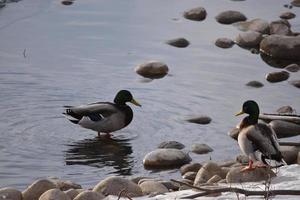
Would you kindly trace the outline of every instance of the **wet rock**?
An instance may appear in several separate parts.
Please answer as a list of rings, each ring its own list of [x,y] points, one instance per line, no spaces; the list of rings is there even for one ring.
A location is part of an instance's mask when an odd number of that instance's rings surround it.
[[[258,81],[251,81],[247,83],[246,86],[257,88],[260,88],[264,86],[263,83],[262,83]]]
[[[214,176],[210,178],[207,182],[209,184],[216,183],[220,181],[221,180],[223,179],[219,176],[218,175],[214,175]]]
[[[56,188],[61,189],[59,190],[65,191],[71,189],[82,189],[81,185],[75,183],[71,181],[66,180],[62,180],[58,178],[50,178],[49,180],[53,182],[56,186]]]
[[[207,14],[205,8],[201,7],[196,7],[198,8],[194,8],[189,10],[185,12],[184,12],[183,16],[187,19],[195,21],[201,21],[205,19]]]
[[[228,134],[229,136],[236,140],[237,140],[239,132],[239,129],[238,128],[234,128],[232,129],[228,132]]]
[[[167,188],[162,184],[158,182],[154,181],[146,181],[144,182],[139,185],[142,190],[143,194],[146,195],[150,194],[151,193],[159,193],[161,194],[169,192]]]
[[[203,115],[202,116],[196,117],[195,117],[185,120],[192,123],[203,124],[203,125],[208,124],[211,122],[211,118],[207,116]]]
[[[139,65],[135,68],[135,72],[140,75],[144,77],[153,79],[158,78],[162,78],[166,75],[167,75],[169,70],[167,65],[161,62],[155,61],[150,61]]]
[[[206,183],[209,179],[215,175],[217,175],[221,177],[221,178],[225,178],[226,174],[217,164],[212,162],[209,162],[203,165],[203,166],[198,172],[194,181],[194,186],[196,186],[203,183]]]
[[[300,135],[300,125],[295,124],[290,122],[278,120],[274,120],[269,123],[269,124],[273,129],[275,132],[278,138],[282,138],[291,137],[295,136]]]
[[[40,179],[42,180],[38,180],[31,184],[27,189],[22,192],[23,198],[23,200],[38,200],[41,195],[45,192],[51,189],[56,189],[56,185],[52,182],[50,180],[44,179]]]
[[[63,0],[61,3],[64,5],[72,5],[74,2],[74,0]]]
[[[279,108],[276,110],[277,113],[282,114],[290,114],[294,112],[294,109],[290,106],[283,106]]]
[[[142,196],[143,194],[141,188],[136,184],[131,181],[121,177],[111,176],[113,177],[109,177],[101,181],[94,187],[93,191],[101,193],[105,195],[119,195],[120,192],[125,189],[126,190],[128,195],[132,197]]]
[[[143,163],[146,168],[169,168],[179,166],[181,166],[190,162],[191,160],[190,156],[182,151],[177,149],[156,149],[145,156],[143,160]]]
[[[285,69],[290,72],[298,72],[300,70],[300,66],[297,64],[291,64],[287,66],[286,65]]]
[[[300,0],[293,0],[291,3],[292,5],[296,7],[300,7]]]
[[[250,21],[242,22],[238,22],[233,25],[239,29],[239,30],[244,31],[251,31],[258,32],[262,34],[269,34],[269,23],[265,20],[257,18]]]
[[[247,19],[245,15],[238,11],[235,11],[230,10],[222,12],[215,17],[217,21],[218,22],[222,24],[230,24],[241,21],[246,21]]]
[[[181,177],[184,179],[186,179],[194,181],[195,178],[197,174],[197,172],[190,172],[192,171],[186,173]]]
[[[185,144],[184,146],[182,143],[175,141],[167,141],[160,143],[158,146],[158,148],[162,148],[167,149],[171,148],[176,149],[181,149],[185,148]]]
[[[5,187],[7,188],[1,188],[0,191],[0,199],[3,200],[22,200],[22,193],[19,191],[13,188]]]
[[[207,145],[205,144],[193,144],[192,147],[192,152],[196,153],[197,154],[205,154],[213,151],[213,149]]]
[[[289,73],[285,71],[278,71],[280,72],[276,72],[268,73],[266,76],[266,80],[272,83],[274,83],[284,81],[288,79],[289,77]]]
[[[80,192],[75,189],[70,189],[66,191],[64,191],[66,195],[68,195],[71,200],[73,200]]]
[[[60,190],[58,189],[51,189],[45,192],[40,196],[39,200],[71,200],[70,197]]]
[[[219,38],[215,41],[215,45],[218,47],[223,48],[230,48],[234,45],[234,41],[230,40],[232,39],[226,38]]]
[[[300,152],[298,152],[297,160],[297,164],[300,165]]]
[[[260,44],[260,51],[274,58],[281,59],[292,60],[296,60],[294,61],[300,60],[300,37],[288,36],[276,35],[272,35],[263,39]]]
[[[198,172],[199,170],[202,166],[200,163],[191,163],[183,165],[180,169],[181,175],[183,175],[187,173],[188,172]]]
[[[294,81],[289,81],[290,84],[298,88],[300,88],[300,80],[292,80]]]
[[[290,12],[285,12],[281,14],[280,17],[282,19],[286,19],[287,20],[295,18],[296,16],[294,13]]]
[[[89,191],[86,191],[82,192],[73,199],[76,200],[100,200],[105,198],[106,197],[102,194],[98,192]]]
[[[270,178],[268,177],[272,178],[276,176],[276,174],[271,170],[267,168],[256,168],[253,170],[241,172],[241,168],[232,168],[227,175],[226,178],[227,183],[234,183],[251,182],[255,182],[267,180]]]
[[[289,36],[287,35],[292,35],[292,31],[290,29],[290,25],[287,21],[283,20],[280,20],[272,22],[270,24],[270,32],[271,36],[273,34],[280,35],[284,35]]]
[[[282,154],[283,158],[286,163],[290,165],[291,164],[296,164],[297,162],[298,153],[300,149],[300,148],[293,146],[280,146],[280,150]]]
[[[243,155],[239,155],[236,157],[236,161],[242,164],[248,164],[249,160],[249,158],[247,156]]]
[[[246,31],[248,32],[243,32],[239,33],[235,40],[236,44],[237,44],[242,47],[245,48],[258,47],[263,38],[261,33],[256,32],[252,31]]]
[[[184,38],[177,38],[169,40],[166,42],[166,43],[172,46],[180,48],[184,48],[188,46],[190,44],[189,41]]]

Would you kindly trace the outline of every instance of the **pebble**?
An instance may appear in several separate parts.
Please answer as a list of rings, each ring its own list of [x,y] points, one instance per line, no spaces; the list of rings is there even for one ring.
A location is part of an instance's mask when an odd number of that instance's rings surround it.
[[[281,14],[280,17],[282,19],[286,19],[287,20],[295,18],[296,16],[294,13],[290,12],[285,12]]]
[[[237,167],[238,168],[232,168],[227,175],[226,178],[227,183],[234,183],[251,182],[255,182],[268,180],[269,177],[273,178],[274,177],[277,175],[271,170],[267,168],[256,168],[253,170],[241,172],[241,168]]]
[[[227,11],[222,12],[215,17],[217,21],[218,22],[222,24],[230,24],[241,21],[246,21],[247,19],[245,15],[238,11],[229,10]]]
[[[189,171],[191,172],[187,172],[181,177],[184,179],[186,179],[194,181],[195,178],[197,174],[197,172],[195,172]]]
[[[253,31],[258,32],[262,34],[269,34],[269,25],[268,21],[259,18],[244,22],[239,22],[232,24],[240,30],[243,31]]]
[[[292,35],[292,32],[290,28],[290,23],[289,25],[288,21],[284,20],[279,20],[277,21],[271,22],[270,25],[270,34],[273,35],[273,34],[280,35],[284,35],[289,36],[287,35]]]
[[[121,177],[111,176],[112,177],[107,177],[107,178],[99,182],[93,189],[94,192],[98,192],[103,194],[106,195],[119,195],[120,192],[125,189],[126,190],[128,195],[132,197],[144,196],[143,195],[143,193],[141,189],[138,185],[131,181]]]
[[[261,33],[253,31],[248,31],[246,32],[242,32],[238,34],[238,35],[235,39],[235,43],[244,48],[258,47],[263,38]]]
[[[290,114],[294,113],[294,109],[290,106],[283,106],[279,108],[276,110],[277,113],[282,114]]]
[[[298,153],[300,149],[299,147],[291,146],[280,146],[280,150],[282,154],[284,161],[289,165],[298,163],[297,162]]]
[[[300,66],[297,64],[291,64],[287,66],[286,65],[285,69],[290,72],[298,72],[300,70]]]
[[[7,187],[3,188],[1,188],[0,191],[0,200],[22,200],[22,193],[19,191],[13,188]]]
[[[300,80],[292,80],[294,81],[289,81],[290,84],[298,88],[300,88]]]
[[[260,88],[264,86],[264,84],[258,81],[251,81],[247,83],[246,86],[257,88]]]
[[[195,123],[205,125],[210,123],[212,119],[208,116],[202,115],[200,116],[191,118],[186,120],[187,121],[191,123]]]
[[[82,192],[75,197],[74,200],[100,200],[105,198],[106,197],[102,194],[98,192],[89,191],[86,191]]]
[[[146,181],[144,182],[139,185],[142,190],[143,194],[146,195],[153,193],[159,193],[161,194],[169,192],[167,188],[162,184],[158,182],[154,181]]]
[[[66,195],[68,195],[70,198],[71,199],[73,200],[80,192],[75,189],[68,189],[70,190],[64,191]]]
[[[197,154],[206,154],[213,151],[213,149],[206,144],[193,144],[192,147],[192,152],[196,153]]]
[[[269,123],[269,124],[273,129],[275,132],[278,138],[282,138],[291,137],[295,136],[300,135],[300,125],[293,123],[285,121],[279,120],[274,120]]]
[[[234,41],[228,38],[219,38],[215,41],[215,45],[218,47],[223,48],[230,48],[234,45]]]
[[[31,184],[27,189],[22,192],[23,198],[23,200],[38,200],[41,195],[45,192],[51,189],[56,189],[56,185],[51,181],[46,179],[40,179],[42,180],[38,180]]]
[[[166,43],[172,46],[180,48],[184,48],[188,46],[189,46],[190,43],[187,39],[183,38],[176,38],[174,39],[168,40]]]
[[[184,12],[183,16],[187,19],[195,21],[201,21],[205,19],[207,14],[206,10],[204,9],[206,8],[200,7],[196,7],[198,8],[194,8]]]
[[[182,143],[175,141],[164,141],[166,142],[161,142],[158,146],[158,148],[166,149],[170,148],[177,149],[181,149],[185,148],[185,144],[184,146]]]
[[[198,172],[194,181],[194,186],[201,185],[202,183],[206,183],[209,179],[215,175],[217,175],[221,177],[221,178],[225,178],[226,177],[226,173],[215,163],[213,162],[209,162],[203,165],[203,166]]]
[[[183,175],[187,173],[188,172],[198,172],[199,170],[202,166],[200,163],[191,163],[183,165],[180,169],[181,175]]]
[[[156,149],[145,156],[143,160],[143,163],[146,168],[172,168],[177,166],[181,166],[190,162],[191,160],[190,156],[182,151],[177,149]]]
[[[139,65],[135,68],[135,72],[140,75],[146,78],[156,79],[157,78],[163,78],[164,76],[168,74],[169,69],[167,65],[161,62],[157,61],[148,61],[150,62],[146,62]]]
[[[39,200],[71,200],[70,197],[59,189],[51,189],[45,192],[40,196]]]
[[[289,77],[289,73],[285,71],[278,71],[280,72],[276,72],[268,73],[266,76],[266,80],[272,83],[274,83],[284,81],[288,79]]]

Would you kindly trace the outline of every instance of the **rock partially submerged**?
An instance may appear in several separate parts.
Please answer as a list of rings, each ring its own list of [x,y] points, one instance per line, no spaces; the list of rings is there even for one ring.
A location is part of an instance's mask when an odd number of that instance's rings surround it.
[[[166,41],[166,43],[172,46],[180,48],[184,48],[188,46],[190,43],[187,39],[183,38],[176,38],[174,39],[173,39]]]
[[[269,179],[275,177],[276,175],[273,171],[267,168],[256,168],[253,170],[241,172],[241,168],[237,167],[238,168],[232,168],[227,175],[226,178],[227,183],[234,183],[253,182],[264,181]]]
[[[215,17],[217,21],[218,22],[222,24],[230,24],[241,21],[246,21],[247,19],[245,15],[238,11],[228,10],[229,11],[225,11],[220,13]]]
[[[226,38],[219,38],[215,41],[215,45],[221,48],[230,48],[234,45],[234,41],[230,40],[232,39]]]
[[[272,127],[276,134],[278,138],[282,138],[291,137],[295,136],[300,135],[300,125],[285,121],[277,120],[273,120],[275,121],[270,122],[270,126]]]
[[[208,124],[210,123],[212,119],[209,117],[205,115],[201,115],[201,116],[190,118],[185,121],[187,121],[192,123],[203,124],[203,125]]]
[[[201,21],[205,19],[207,14],[205,8],[201,7],[196,7],[198,8],[194,8],[184,12],[184,14],[183,14],[185,18],[190,20],[197,21]]]
[[[268,73],[266,76],[266,80],[272,83],[274,83],[284,81],[288,79],[289,77],[289,73],[285,71],[278,71],[280,72],[276,72]]]
[[[263,83],[262,83],[258,81],[251,81],[247,83],[246,86],[248,86],[256,88],[260,88],[264,86]]]
[[[300,80],[293,80],[288,82],[290,83],[290,84],[298,88],[300,88]]]
[[[235,40],[236,44],[244,48],[259,47],[259,45],[263,38],[261,33],[252,31],[246,31],[248,32],[243,32],[239,33]]]
[[[295,110],[290,106],[283,106],[279,108],[276,110],[277,113],[282,114],[290,114],[294,113]]]
[[[300,70],[300,66],[297,64],[291,64],[287,66],[286,65],[285,69],[290,72],[298,72]]]
[[[296,16],[294,13],[290,12],[285,12],[281,14],[280,17],[282,19],[286,19],[287,20],[295,18]]]
[[[164,76],[168,74],[169,69],[167,65],[161,62],[157,61],[148,61],[150,62],[146,62],[139,65],[135,68],[135,72],[140,75],[146,78],[156,79],[157,78],[163,78]]]
[[[240,22],[234,23],[234,27],[235,25],[239,30],[244,31],[253,31],[258,32],[262,34],[269,34],[269,23],[265,20],[261,19],[257,18],[259,19],[255,19],[248,21],[244,22]]]
[[[185,144],[184,146],[182,143],[175,141],[164,141],[166,142],[162,142],[158,145],[158,149],[159,148],[171,149],[169,148],[177,149],[181,149],[185,148]]]
[[[205,154],[213,151],[213,149],[206,144],[193,144],[192,147],[192,152],[193,152],[197,154]]]

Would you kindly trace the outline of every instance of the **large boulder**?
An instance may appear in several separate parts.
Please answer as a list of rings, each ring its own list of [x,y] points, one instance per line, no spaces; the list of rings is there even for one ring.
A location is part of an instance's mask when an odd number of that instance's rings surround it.
[[[244,171],[242,172],[240,167],[235,167],[237,168],[232,168],[228,173],[226,177],[227,184],[228,183],[234,183],[251,182],[255,182],[269,180],[267,179],[272,178],[276,176],[276,174],[271,170],[267,168],[256,168],[253,170],[248,171]]]
[[[160,194],[169,192],[167,188],[162,184],[156,181],[145,181],[143,182],[139,185],[141,188],[144,195],[147,195],[153,193],[158,193]]]
[[[148,61],[150,62],[146,62],[139,65],[135,68],[135,72],[140,75],[144,77],[153,79],[157,78],[161,78],[168,74],[169,68],[168,70],[168,66],[164,63],[157,61]]]
[[[187,19],[195,21],[201,21],[205,19],[207,14],[205,8],[201,7],[196,7],[198,8],[194,8],[184,12],[183,16]]]
[[[220,166],[217,164],[213,162],[209,162],[205,164],[204,164],[200,170],[198,172],[194,181],[194,186],[205,183],[211,178],[215,175],[217,175],[221,177],[221,178],[225,178],[226,177],[226,173],[222,170]]]
[[[250,21],[242,22],[238,22],[234,24],[239,30],[246,31],[253,31],[258,32],[264,34],[269,34],[269,23],[265,20],[261,19],[257,18],[259,19],[254,19]]]
[[[100,200],[105,198],[106,197],[102,194],[98,192],[89,191],[86,191],[82,192],[75,197],[74,200]]]
[[[19,191],[13,188],[5,187],[7,188],[1,188],[0,191],[0,200],[22,200],[22,193]]]
[[[23,200],[38,200],[41,195],[45,192],[51,189],[56,189],[56,185],[51,181],[46,179],[40,179],[42,180],[38,180],[31,184],[27,189],[22,192],[23,198]]]
[[[300,36],[288,36],[276,35],[272,35],[263,39],[260,44],[260,51],[263,53],[275,58],[280,59],[293,60],[300,61]]]
[[[190,44],[188,40],[184,38],[176,38],[174,39],[173,39],[166,41],[166,43],[172,46],[180,48],[184,48],[188,46]]]
[[[247,19],[245,15],[238,11],[228,10],[229,11],[225,11],[220,13],[215,17],[217,21],[218,22],[222,24],[230,24],[241,21],[246,21]]]
[[[136,184],[131,181],[121,177],[111,176],[113,177],[109,177],[99,182],[93,189],[94,192],[99,192],[105,195],[119,195],[120,192],[124,190],[126,190],[127,194],[131,197],[143,196],[143,194],[141,188]]]
[[[279,71],[275,72],[272,72],[267,74],[266,76],[266,80],[272,83],[274,83],[284,81],[288,79],[289,77],[289,72],[285,71]]]
[[[58,189],[51,189],[47,191],[40,196],[39,200],[71,200],[69,196],[60,190]]]
[[[239,33],[237,37],[235,39],[236,44],[237,44],[242,47],[245,48],[259,47],[259,45],[263,38],[261,33],[253,31],[246,31],[248,32],[243,32]]]
[[[285,121],[279,120],[274,120],[269,123],[271,127],[272,127],[276,134],[278,138],[282,138],[291,137],[295,136],[300,135],[300,125],[293,123]]]
[[[190,156],[182,151],[177,149],[156,149],[145,156],[143,160],[143,163],[146,168],[170,168],[174,167],[181,166],[190,162],[191,160]]]

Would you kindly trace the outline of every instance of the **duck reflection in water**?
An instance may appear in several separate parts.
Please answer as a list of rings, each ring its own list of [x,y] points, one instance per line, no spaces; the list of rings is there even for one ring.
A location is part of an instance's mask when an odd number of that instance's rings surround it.
[[[129,139],[121,139],[113,138],[115,139],[105,138],[101,138],[101,140],[97,137],[93,139],[86,139],[76,142],[67,146],[71,147],[66,151],[66,165],[85,165],[100,168],[108,166],[112,166],[116,171],[112,172],[119,175],[131,175],[131,170],[134,164],[133,156],[129,156],[132,154],[132,147],[130,146]]]

